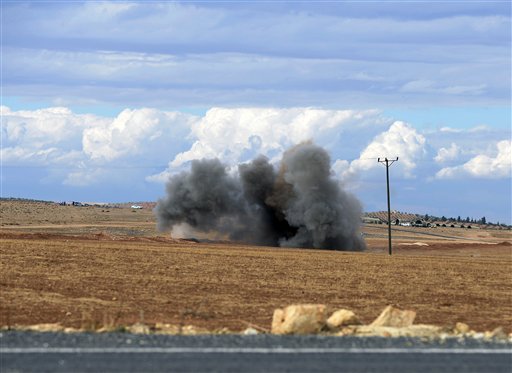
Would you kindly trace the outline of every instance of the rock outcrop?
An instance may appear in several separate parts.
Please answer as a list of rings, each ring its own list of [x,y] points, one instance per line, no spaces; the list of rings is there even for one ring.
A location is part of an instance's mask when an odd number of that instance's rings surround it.
[[[303,305],[294,305],[274,310],[271,333],[276,334],[313,334],[324,333],[330,335],[345,336],[350,335],[366,337],[372,336],[385,337],[405,337],[426,338],[430,339],[451,337],[458,338],[466,338],[502,340],[512,339],[512,334],[507,335],[501,327],[482,333],[474,332],[466,323],[458,322],[453,328],[422,324],[413,324],[416,314],[414,310],[404,310],[388,305],[375,320],[367,325],[363,325],[353,311],[345,309],[337,310],[327,318],[325,312],[326,306],[321,304],[305,304]]]

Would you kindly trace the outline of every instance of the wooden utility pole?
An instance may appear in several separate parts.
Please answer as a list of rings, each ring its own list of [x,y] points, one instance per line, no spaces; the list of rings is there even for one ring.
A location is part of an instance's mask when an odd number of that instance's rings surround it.
[[[398,157],[395,158],[397,159],[389,160],[385,157],[383,161],[379,157],[377,162],[385,164],[386,168],[386,173],[387,191],[387,195],[388,217],[388,251],[389,255],[392,255],[391,233],[391,225],[390,204],[390,200],[389,179],[389,168],[394,162],[398,161]]]

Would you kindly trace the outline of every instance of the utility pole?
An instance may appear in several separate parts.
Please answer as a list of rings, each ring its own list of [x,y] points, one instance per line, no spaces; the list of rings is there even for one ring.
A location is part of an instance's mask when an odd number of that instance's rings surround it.
[[[382,161],[380,157],[377,162],[385,164],[386,168],[386,173],[387,191],[387,195],[388,217],[388,251],[389,255],[392,255],[391,233],[391,224],[390,205],[390,201],[389,180],[389,168],[394,162],[398,161],[398,157],[395,158],[397,159],[389,160],[385,157]]]

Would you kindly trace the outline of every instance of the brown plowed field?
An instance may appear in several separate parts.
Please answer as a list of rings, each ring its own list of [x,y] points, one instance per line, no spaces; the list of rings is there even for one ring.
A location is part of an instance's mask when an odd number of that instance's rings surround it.
[[[372,321],[386,305],[393,304],[417,311],[417,322],[451,326],[459,320],[477,330],[489,330],[502,325],[508,333],[512,331],[512,251],[510,231],[475,230],[471,232],[453,231],[395,231],[394,256],[385,255],[387,240],[381,236],[383,227],[365,227],[369,251],[361,253],[253,247],[239,244],[203,243],[172,239],[155,231],[151,211],[123,209],[109,211],[96,207],[81,208],[14,201],[1,201],[2,228],[0,232],[1,253],[0,322],[1,326],[56,322],[80,328],[85,322],[129,324],[139,321],[150,323],[190,324],[211,329],[226,327],[235,331],[245,329],[250,323],[268,329],[274,308],[296,303],[326,303],[331,309],[348,308],[353,310],[366,322]]]

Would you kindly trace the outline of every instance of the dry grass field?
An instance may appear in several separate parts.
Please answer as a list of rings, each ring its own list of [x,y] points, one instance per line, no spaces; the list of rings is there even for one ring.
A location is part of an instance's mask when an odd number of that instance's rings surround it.
[[[367,226],[364,230],[369,249],[363,253],[254,247],[227,243],[200,243],[173,239],[156,231],[154,218],[150,210],[113,209],[61,206],[32,202],[3,200],[0,205],[1,231],[0,325],[4,326],[56,322],[80,328],[85,322],[127,324],[142,321],[149,323],[191,324],[211,330],[226,327],[236,332],[251,324],[268,329],[274,308],[296,303],[326,303],[331,309],[350,308],[368,323],[389,303],[417,311],[417,322],[450,326],[461,320],[480,332],[502,326],[508,332],[512,332],[512,237],[510,231],[412,228],[394,231],[394,256],[387,256],[386,226]]]

